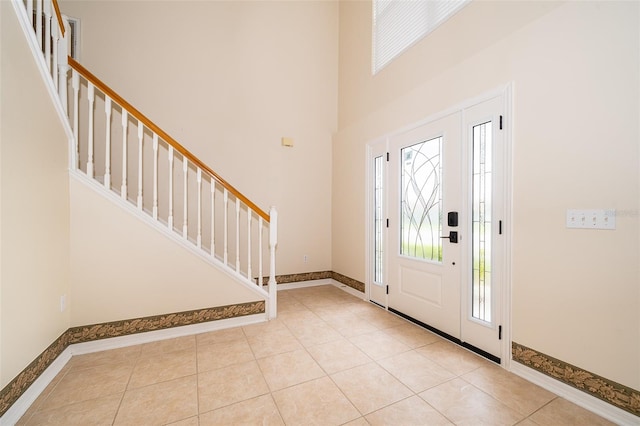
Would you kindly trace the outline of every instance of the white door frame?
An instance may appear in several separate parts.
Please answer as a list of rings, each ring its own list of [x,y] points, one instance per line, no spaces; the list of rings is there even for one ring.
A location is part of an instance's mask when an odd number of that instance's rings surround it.
[[[511,325],[512,321],[511,306],[512,280],[512,246],[513,238],[512,187],[513,171],[512,167],[513,121],[512,99],[513,95],[513,82],[487,92],[419,121],[369,141],[366,146],[365,165],[365,286],[365,297],[370,300],[371,289],[373,277],[372,271],[373,265],[373,237],[372,233],[374,217],[371,210],[372,202],[373,157],[372,153],[380,150],[379,145],[383,144],[384,148],[388,150],[389,139],[393,136],[437,120],[456,111],[462,110],[500,95],[503,95],[503,125],[505,150],[504,155],[504,220],[503,224],[504,238],[504,257],[501,270],[504,281],[499,301],[502,314],[501,366],[506,369],[510,369],[511,359],[511,346],[512,338]],[[384,277],[387,283],[387,273],[385,269]],[[389,305],[385,300],[385,309]],[[461,304],[465,302],[461,297]]]

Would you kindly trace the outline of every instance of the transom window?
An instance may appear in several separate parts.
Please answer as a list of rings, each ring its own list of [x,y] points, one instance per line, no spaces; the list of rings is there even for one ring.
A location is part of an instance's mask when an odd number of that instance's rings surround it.
[[[372,70],[373,74],[377,73],[395,58],[431,32],[471,1],[469,0],[373,0],[373,23]]]

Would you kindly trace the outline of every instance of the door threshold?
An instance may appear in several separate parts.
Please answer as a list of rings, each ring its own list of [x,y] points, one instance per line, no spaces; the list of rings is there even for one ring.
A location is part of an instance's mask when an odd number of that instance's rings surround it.
[[[382,304],[379,303],[372,300],[369,300],[369,302],[370,302],[377,306],[381,308],[386,309],[386,307]]]
[[[499,365],[501,364],[501,359],[498,357],[459,339],[431,326],[392,308],[388,307],[389,311],[409,321],[434,333],[446,339],[479,355]]]

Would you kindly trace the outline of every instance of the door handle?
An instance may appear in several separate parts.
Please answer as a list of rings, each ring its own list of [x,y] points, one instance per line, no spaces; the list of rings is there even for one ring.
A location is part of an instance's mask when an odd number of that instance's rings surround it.
[[[440,238],[443,239],[448,239],[450,243],[458,243],[458,232],[456,231],[450,231],[448,236],[444,236]]]

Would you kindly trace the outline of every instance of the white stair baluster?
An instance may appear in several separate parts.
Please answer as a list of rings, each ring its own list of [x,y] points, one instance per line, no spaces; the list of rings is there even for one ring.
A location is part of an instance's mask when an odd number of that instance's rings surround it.
[[[258,287],[262,288],[262,235],[262,231],[264,224],[264,219],[262,219],[262,216],[258,216]]]
[[[199,168],[197,168],[197,178],[198,196],[197,209],[198,207],[197,216],[198,223],[197,226],[197,247],[200,248],[202,247],[202,195],[201,191],[202,187],[202,170]]]
[[[204,165],[205,180],[209,178],[211,198],[211,235],[210,256],[216,259],[216,208],[223,208],[223,236],[217,236],[223,239],[222,259],[227,272],[235,271],[236,276],[248,283],[256,283],[261,289],[268,288],[267,314],[268,318],[275,318],[277,301],[275,253],[277,242],[277,211],[271,207],[269,217],[259,209],[252,210],[249,205],[254,206],[251,202],[243,203],[246,199],[223,181],[216,182],[213,174],[207,172],[208,168]],[[208,225],[202,221],[209,218],[203,218],[203,197],[202,190],[203,168],[197,166],[200,160],[187,158],[188,152],[176,145],[179,153],[166,141],[162,141],[167,144],[168,156],[169,193],[167,222],[168,228],[179,235],[179,224],[174,229],[174,178],[174,157],[178,155],[178,161],[182,160],[183,202],[182,238],[188,241],[206,253],[206,240],[203,247],[202,229]],[[118,105],[117,100],[99,91],[98,102],[104,96],[105,120],[105,161],[104,186],[110,190],[112,181],[111,170],[112,125],[113,109],[121,108],[122,142],[122,172],[121,199],[136,203],[138,210],[144,211],[144,184],[150,184],[144,176],[145,149],[144,145],[145,127],[141,120],[131,116],[131,121],[137,120],[138,152],[138,164],[132,163],[132,169],[137,166],[138,178],[137,201],[128,198],[128,137],[130,114]],[[85,80],[87,85],[88,121],[86,174],[93,179],[96,169],[94,151],[96,126],[101,127],[100,114],[96,123],[95,118],[96,85],[100,91],[101,82],[93,80]],[[159,135],[148,128],[151,133],[153,145],[153,199],[151,213],[155,220],[159,220],[159,173],[165,173],[159,169]],[[80,84],[80,73],[74,70],[72,74],[73,102],[73,132],[76,145],[73,149],[72,159],[79,161],[78,132],[79,132]],[[193,170],[196,174],[197,198],[191,197],[196,206],[189,206],[189,161],[194,161]],[[242,269],[241,210],[246,208],[246,268]],[[235,255],[235,264],[231,265],[229,257],[230,249],[229,233],[234,231],[229,229],[229,222],[235,219],[235,234],[234,246],[231,253]],[[197,212],[190,212],[197,217],[197,230],[191,229],[196,235],[191,240],[189,236],[189,210],[197,206]],[[216,206],[216,187],[219,183],[223,197],[223,206]],[[269,271],[265,273],[263,260],[266,246],[269,251]],[[263,248],[265,227],[269,227],[268,242]],[[230,196],[235,204],[235,217],[229,217],[233,214],[229,200]],[[257,239],[253,234],[253,225],[257,230]],[[268,275],[268,287],[265,287],[265,275]],[[252,252],[256,244],[257,258]],[[254,214],[259,222],[254,225]],[[98,148],[101,141],[98,135]],[[100,164],[96,167],[100,172]],[[147,205],[152,202],[148,198]]]
[[[59,91],[58,66],[58,48],[60,36],[60,30],[57,24],[53,26],[52,31],[53,56],[53,61],[51,73],[55,88]]]
[[[247,278],[251,281],[251,222],[252,210],[247,207]]]
[[[57,42],[58,47],[57,51],[58,83],[57,87],[59,96],[65,113],[68,113],[67,88],[67,75],[70,68],[68,64],[68,49],[67,38],[60,37]],[[68,22],[64,21],[65,30],[68,30]],[[70,33],[69,29],[68,33]]]
[[[228,266],[228,190],[224,187],[224,206],[223,204],[224,212],[224,235],[223,242],[224,248],[223,256],[224,264]]]
[[[168,206],[169,204],[168,221],[168,228],[173,231],[173,170],[174,152],[174,148],[171,146],[169,146],[168,154],[169,170],[169,199]]]
[[[143,207],[143,145],[144,127],[142,122],[138,119],[138,179],[137,206],[140,211]]]
[[[188,184],[187,180],[188,164],[188,159],[183,156],[183,216],[184,214],[183,223],[183,238],[187,239],[188,235]]]
[[[43,4],[43,0],[36,0],[36,35],[41,51],[43,47],[42,40],[42,24]]]
[[[215,180],[210,176],[210,181],[211,203],[211,256],[215,258]]]
[[[94,141],[94,108],[95,92],[95,88],[93,84],[89,82],[88,85],[88,106],[89,110],[88,127],[88,134],[87,145],[88,143],[87,166],[86,173],[90,178],[94,178],[94,165],[93,161]]]
[[[235,240],[236,260],[236,264],[235,268],[236,272],[240,273],[240,200],[236,197],[235,207],[236,211],[236,236]]]
[[[158,136],[155,132],[153,135],[153,152],[154,158],[153,181],[153,217],[156,221],[158,218]]]
[[[268,290],[269,296],[269,318],[272,319],[276,317],[277,313],[277,284],[275,276],[275,254],[277,243],[277,212],[275,208],[271,206],[270,213],[270,233],[269,240],[270,264]]]
[[[167,225],[169,229],[173,230],[173,147],[169,144],[169,217],[167,220]]]
[[[121,198],[126,201],[128,199],[127,180],[127,154],[128,149],[127,145],[128,129],[128,114],[126,110],[122,109],[122,175],[121,194]]]
[[[58,61],[58,92],[65,114],[69,113],[68,112],[67,89],[67,74],[70,68],[67,64],[62,62]]]
[[[45,42],[44,47],[45,59],[49,73],[51,73],[51,20],[52,16],[51,7],[52,7],[51,0],[45,0],[44,6],[45,24],[45,29],[44,40]]]
[[[105,165],[104,186],[107,190],[111,188],[111,172],[110,168],[111,164],[111,126],[112,104],[111,98],[105,94],[105,113],[106,117],[105,146]]]
[[[32,27],[33,25],[33,0],[28,0],[26,1],[26,5],[28,16],[29,21],[31,25]]]
[[[79,79],[79,75],[77,71],[73,69],[72,74],[73,102],[74,103],[73,120],[73,131],[74,139],[73,143],[74,145],[72,155],[72,167],[74,170],[78,168],[79,164],[79,145],[78,141],[79,131],[79,90],[80,86]]]

